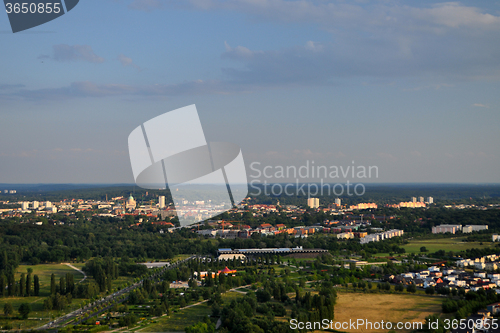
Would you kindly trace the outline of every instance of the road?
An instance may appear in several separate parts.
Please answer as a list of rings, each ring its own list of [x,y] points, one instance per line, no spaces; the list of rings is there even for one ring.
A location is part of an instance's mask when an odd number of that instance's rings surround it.
[[[141,280],[128,287],[100,299],[82,308],[69,313],[50,322],[36,329],[39,330],[49,330],[65,326],[74,319],[76,319],[78,323],[82,321],[82,319],[77,319],[77,317],[82,317],[86,314],[91,312],[97,307],[102,305],[106,303],[112,303],[116,301],[121,302],[117,299],[124,295],[141,286],[144,280]],[[166,266],[163,270],[147,278],[152,279],[156,278],[164,272],[165,270],[175,268],[180,264],[191,259],[197,256],[192,256],[188,258],[171,265]],[[112,305],[110,305],[90,316],[89,318],[99,314],[108,309]],[[67,263],[67,265],[79,271],[79,269]],[[88,276],[84,275],[84,279]],[[122,303],[125,299],[121,300]]]

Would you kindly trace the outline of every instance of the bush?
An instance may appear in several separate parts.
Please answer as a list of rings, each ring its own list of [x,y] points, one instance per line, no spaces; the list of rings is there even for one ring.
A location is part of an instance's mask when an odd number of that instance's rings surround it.
[[[21,319],[27,319],[30,312],[31,312],[31,308],[29,303],[22,303],[19,308],[18,311],[20,314]]]

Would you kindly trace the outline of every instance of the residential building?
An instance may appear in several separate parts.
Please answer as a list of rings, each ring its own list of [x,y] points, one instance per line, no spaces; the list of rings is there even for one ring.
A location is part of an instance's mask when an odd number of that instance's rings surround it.
[[[445,225],[435,226],[432,228],[432,232],[433,234],[442,233],[450,233],[454,234],[459,231],[461,231],[462,227],[461,225],[449,225],[443,224]]]
[[[319,199],[317,198],[308,198],[307,203],[307,204],[309,207],[315,209],[313,208],[318,208],[319,206]]]
[[[487,230],[488,229],[488,225],[467,225],[463,227],[462,230],[463,233],[469,233],[477,231]]]

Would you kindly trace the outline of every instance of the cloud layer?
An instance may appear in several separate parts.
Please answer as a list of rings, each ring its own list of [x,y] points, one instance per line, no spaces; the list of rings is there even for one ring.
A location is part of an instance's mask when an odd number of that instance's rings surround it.
[[[87,82],[74,82],[65,87],[41,90],[19,90],[18,96],[33,98],[48,93],[60,98],[66,97],[105,96],[127,94],[150,96],[169,96],[177,94],[225,93],[255,90],[272,87],[336,85],[351,77],[366,80],[390,80],[423,78],[427,87],[447,87],[459,81],[482,80],[500,80],[500,17],[475,7],[466,6],[456,2],[447,2],[425,7],[402,5],[397,2],[375,1],[363,4],[339,1],[271,0],[133,0],[129,5],[129,9],[145,11],[172,9],[239,12],[256,19],[289,24],[312,24],[328,32],[330,37],[323,40],[306,40],[300,45],[268,50],[254,50],[244,45],[226,43],[220,58],[233,61],[222,68],[219,79],[185,82],[169,85],[161,84],[145,86],[139,86],[110,83],[103,85]],[[102,63],[105,59],[95,54],[90,45],[72,45],[60,44],[53,47],[52,59],[59,62],[78,61]],[[130,58],[122,54],[117,57],[122,66],[142,69]]]
[[[62,62],[80,61],[94,63],[104,63],[105,59],[95,54],[91,46],[87,45],[76,45],[61,44],[53,46],[53,56],[43,55],[38,58],[40,59],[49,58],[55,61]]]

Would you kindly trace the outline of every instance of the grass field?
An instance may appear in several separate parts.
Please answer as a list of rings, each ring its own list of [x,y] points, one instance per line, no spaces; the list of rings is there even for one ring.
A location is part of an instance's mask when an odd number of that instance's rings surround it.
[[[335,310],[335,322],[349,322],[350,319],[354,321],[358,319],[363,319],[372,322],[389,321],[394,323],[399,322],[424,322],[427,315],[435,313],[440,313],[442,300],[440,297],[434,297],[415,295],[381,294],[339,293]],[[346,330],[342,329],[342,331],[353,332],[361,331],[366,332],[380,332],[380,330],[367,330],[363,328],[362,330]]]
[[[204,303],[193,307],[178,311],[174,313],[169,317],[163,317],[159,319],[157,323],[154,323],[148,326],[141,330],[141,332],[184,332],[184,328],[191,325],[204,320],[205,317],[211,314],[212,310],[206,303]]]
[[[38,275],[40,282],[40,296],[47,296],[50,294],[50,290],[51,274],[54,273],[56,278],[56,283],[59,284],[59,278],[64,276],[68,273],[73,274],[75,283],[79,282],[85,276],[76,270],[75,270],[67,265],[61,264],[42,264],[38,265],[21,265],[17,268],[15,278],[18,282],[22,273],[27,274],[27,269],[29,268],[33,269],[33,275]],[[84,264],[79,263],[77,264],[71,264],[80,269],[82,268]]]
[[[17,310],[22,303],[29,303],[31,307],[31,311],[28,320],[17,320],[13,318],[7,318],[0,315],[0,326],[5,325],[8,321],[12,324],[14,328],[30,328],[40,326],[42,323],[47,322],[54,317],[59,316],[63,313],[59,311],[43,311],[43,301],[50,293],[50,287],[51,273],[55,274],[57,286],[59,283],[59,278],[64,276],[68,273],[74,274],[75,284],[85,277],[81,273],[66,265],[62,264],[41,264],[39,265],[21,265],[17,268],[15,278],[18,282],[22,273],[27,274],[27,269],[30,268],[33,270],[33,275],[38,275],[40,282],[40,296],[22,297],[17,296],[13,297],[0,298],[0,309],[3,309],[5,303],[10,303],[14,309],[14,316],[17,316]],[[69,309],[74,309],[78,307],[83,300],[74,299]],[[84,265],[79,263],[72,265],[80,269]],[[38,318],[44,318],[41,320]]]
[[[452,251],[456,252],[461,251],[468,249],[475,248],[483,249],[491,246],[491,244],[486,242],[482,245],[478,242],[461,242],[465,237],[456,237],[452,238],[434,239],[418,240],[414,240],[410,241],[408,245],[403,245],[407,253],[416,253],[420,252],[420,248],[425,246],[429,253],[433,253],[439,250],[443,250],[447,252]]]
[[[168,317],[166,316],[157,319],[157,323],[150,324],[143,328],[139,328],[139,332],[184,332],[185,327],[195,324],[204,320],[204,318],[212,313],[211,307],[207,305],[207,302],[202,304],[181,310],[179,310]],[[235,298],[243,297],[245,294],[231,291],[221,295],[225,305]]]

